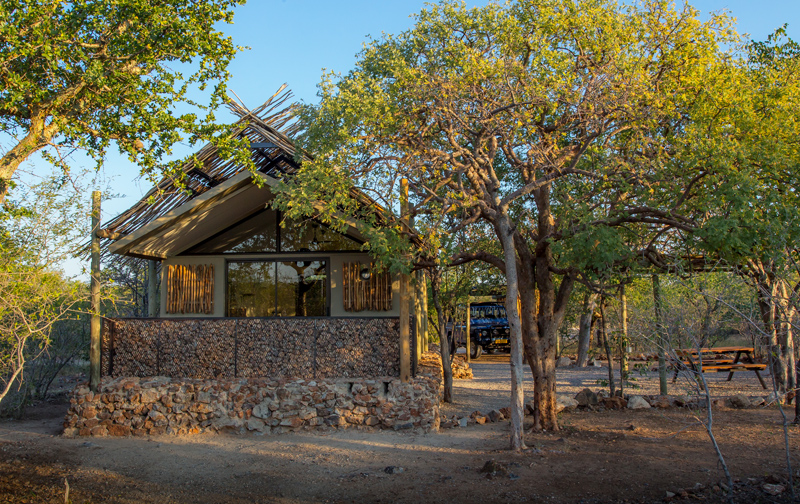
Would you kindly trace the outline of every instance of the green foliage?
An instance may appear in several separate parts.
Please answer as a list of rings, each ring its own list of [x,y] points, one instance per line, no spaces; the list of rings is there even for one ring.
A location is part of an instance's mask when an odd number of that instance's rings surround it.
[[[530,0],[472,8],[455,1],[443,1],[422,10],[413,29],[395,36],[385,36],[366,45],[354,69],[342,76],[328,72],[320,85],[320,105],[306,105],[299,114],[306,130],[299,141],[316,159],[304,165],[298,177],[283,187],[282,205],[305,213],[322,201],[326,209],[315,208],[327,219],[359,212],[349,190],[358,187],[389,209],[398,209],[398,179],[409,178],[413,213],[432,216],[423,239],[435,246],[437,233],[447,234],[464,229],[464,223],[508,213],[517,227],[535,236],[542,212],[552,212],[556,229],[537,239],[550,241],[561,270],[600,272],[632,259],[656,232],[687,223],[675,207],[695,172],[670,162],[677,133],[684,131],[705,88],[721,79],[719,69],[726,57],[717,44],[736,41],[728,18],[720,15],[702,23],[691,6],[678,11],[658,0],[624,7],[607,0],[585,0],[577,3],[557,0]],[[401,252],[375,239],[378,254],[394,260]]]
[[[61,177],[52,177],[30,187],[24,187],[16,201],[11,202],[9,211],[0,212],[0,306],[0,402],[11,390],[14,385],[20,386],[27,364],[46,352],[53,330],[79,318],[78,312],[88,295],[86,287],[83,283],[66,278],[58,269],[63,260],[71,255],[88,233],[88,217],[82,204],[83,187]]]
[[[744,265],[749,261],[768,263],[786,261],[786,248],[793,248],[800,237],[800,196],[795,189],[800,183],[800,152],[796,140],[800,131],[800,87],[797,76],[800,71],[800,52],[795,41],[785,39],[785,31],[780,29],[765,42],[751,42],[745,47],[742,58],[727,67],[724,82],[715,87],[716,95],[697,111],[697,118],[686,131],[675,163],[685,166],[692,163],[702,167],[701,178],[695,190],[700,196],[696,200],[697,228],[693,235],[699,248],[736,265]]]
[[[232,23],[232,8],[244,0],[171,0],[164,2],[137,0],[39,0],[35,1],[1,0],[0,8],[0,121],[3,129],[15,142],[0,160],[0,179],[6,185],[16,169],[31,153],[51,147],[56,149],[43,151],[45,158],[64,170],[70,171],[59,148],[64,147],[83,149],[100,164],[112,142],[151,178],[158,179],[161,174],[158,170],[176,142],[186,140],[190,143],[210,139],[224,128],[217,127],[214,111],[225,99],[225,85],[229,76],[227,66],[239,48],[216,28],[221,23]],[[195,102],[189,96],[196,91],[204,92],[210,103],[206,106]],[[180,164],[173,161],[165,168],[169,173]]]

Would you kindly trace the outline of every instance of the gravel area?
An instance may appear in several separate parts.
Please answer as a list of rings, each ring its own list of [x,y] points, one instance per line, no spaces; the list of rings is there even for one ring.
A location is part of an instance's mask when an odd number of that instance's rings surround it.
[[[450,405],[444,404],[442,410],[443,416],[465,416],[476,410],[486,413],[492,409],[497,409],[509,406],[510,384],[509,358],[507,354],[483,355],[471,363],[474,377],[472,380],[454,380],[454,404]],[[571,367],[557,369],[557,392],[574,395],[585,388],[594,390],[607,389],[608,367],[579,368]],[[706,377],[712,396],[719,397],[741,394],[749,396],[766,396],[771,392],[762,388],[754,372],[750,371],[736,372],[731,381],[726,381],[729,373],[707,373]],[[655,395],[659,393],[659,381],[658,372],[634,369],[635,361],[632,365],[635,388],[626,388],[625,393],[639,395]],[[671,395],[696,395],[695,383],[687,376],[680,375],[676,383],[672,383],[672,372],[668,376],[668,390]],[[529,367],[524,366],[525,380],[524,387],[527,398],[532,390],[533,382]],[[760,373],[769,387],[771,383],[771,376],[766,371]],[[619,380],[618,368],[615,372],[615,379]]]

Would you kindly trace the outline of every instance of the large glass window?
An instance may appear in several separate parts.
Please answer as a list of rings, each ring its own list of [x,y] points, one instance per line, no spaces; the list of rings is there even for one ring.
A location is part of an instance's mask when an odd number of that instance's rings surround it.
[[[361,243],[343,234],[336,232],[313,220],[297,221],[287,219],[283,226],[278,225],[283,219],[280,212],[267,208],[188,250],[185,254],[223,254],[246,253],[279,252],[357,251],[361,249]]]
[[[328,312],[327,295],[328,285],[327,262],[323,260],[266,261],[232,261],[228,263],[227,307],[228,316],[239,317],[305,316],[326,316]]]
[[[357,251],[361,249],[361,244],[346,236],[336,232],[323,225],[313,221],[300,222],[289,220],[280,229],[280,246],[282,252],[299,251]]]

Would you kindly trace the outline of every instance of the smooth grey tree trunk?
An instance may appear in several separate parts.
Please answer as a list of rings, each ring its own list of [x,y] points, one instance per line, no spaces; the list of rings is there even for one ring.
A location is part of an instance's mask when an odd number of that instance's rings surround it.
[[[506,267],[507,290],[506,295],[506,308],[510,334],[511,400],[511,420],[510,447],[512,451],[522,451],[525,447],[523,436],[524,405],[523,375],[523,346],[521,322],[518,306],[519,293],[517,273],[517,260],[512,227],[508,216],[504,215],[499,218],[498,229],[503,248]]]
[[[596,307],[597,294],[593,293],[587,293],[584,298],[583,307],[583,311],[579,321],[578,344],[578,350],[577,367],[586,367],[588,364],[588,358],[592,337],[591,330],[593,325],[594,311]]]
[[[441,285],[441,273],[439,269],[430,271],[431,281],[432,298],[437,315],[438,326],[439,330],[439,340],[440,354],[442,362],[443,380],[444,381],[443,402],[448,403],[453,403],[453,387],[452,358],[450,354],[450,345],[447,337],[447,333],[445,316],[441,301],[440,293]]]

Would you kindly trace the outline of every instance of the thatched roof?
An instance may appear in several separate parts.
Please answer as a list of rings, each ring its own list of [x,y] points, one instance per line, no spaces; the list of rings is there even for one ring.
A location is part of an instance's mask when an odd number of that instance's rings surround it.
[[[141,200],[126,211],[104,224],[102,236],[125,236],[172,210],[177,208],[241,172],[247,171],[247,167],[222,158],[214,145],[207,144],[182,166],[179,177],[166,177],[143,196]],[[244,105],[231,100],[228,104],[229,109],[239,117],[232,135],[238,139],[247,138],[251,145],[251,158],[258,171],[275,178],[294,172],[299,167],[294,159],[297,151],[289,137],[297,133],[298,128],[292,114],[294,104],[287,104],[292,97],[285,84],[261,106],[249,111]]]
[[[234,189],[246,182],[248,167],[230,160],[222,158],[214,144],[207,144],[181,167],[178,176],[166,177],[161,181],[128,210],[107,222],[99,233],[100,237],[125,242],[144,233],[151,234],[172,224],[168,217],[193,205],[199,207],[204,204],[204,194],[213,195],[230,186]],[[231,100],[227,106],[239,118],[231,135],[238,139],[247,138],[250,143],[252,161],[257,171],[265,175],[267,183],[291,175],[300,167],[296,159],[301,161],[311,159],[307,153],[298,150],[290,138],[300,131],[293,114],[295,106],[290,100],[292,96],[285,85],[260,107],[250,111],[244,105]],[[383,225],[397,218],[359,190],[352,189],[351,195],[364,205],[377,213]],[[143,257],[150,257],[146,254],[132,252],[129,247],[119,243],[111,248],[122,254]],[[416,243],[420,243],[418,236],[409,227],[409,234]],[[109,240],[105,240],[104,249],[108,251]]]

